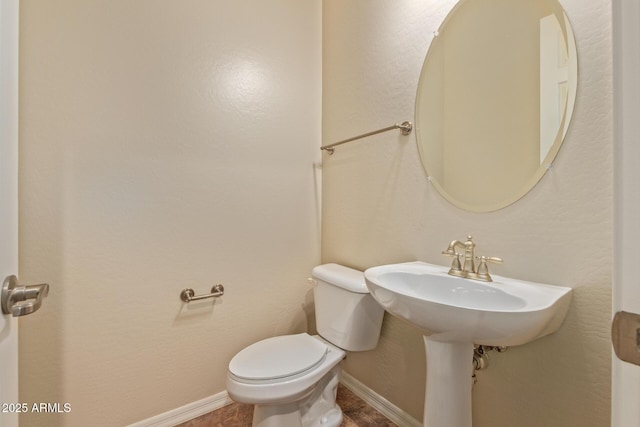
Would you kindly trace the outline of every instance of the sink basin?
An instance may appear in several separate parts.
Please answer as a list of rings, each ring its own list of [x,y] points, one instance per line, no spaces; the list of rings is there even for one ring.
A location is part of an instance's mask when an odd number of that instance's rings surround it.
[[[365,271],[366,284],[375,299],[390,313],[411,323],[433,339],[440,341],[463,342],[494,346],[509,346],[523,344],[556,331],[561,325],[569,306],[571,295],[570,288],[528,282],[494,275],[493,282],[483,282],[447,275],[449,268],[420,262],[412,262],[374,267]]]
[[[368,268],[364,274],[367,286],[375,300],[391,314],[408,322],[423,331],[427,360],[427,376],[424,417],[424,427],[471,427],[471,396],[474,344],[489,346],[510,346],[524,344],[558,330],[570,306],[571,288],[522,281],[494,275],[493,282],[484,282],[447,275],[449,268],[420,262],[411,262]]]

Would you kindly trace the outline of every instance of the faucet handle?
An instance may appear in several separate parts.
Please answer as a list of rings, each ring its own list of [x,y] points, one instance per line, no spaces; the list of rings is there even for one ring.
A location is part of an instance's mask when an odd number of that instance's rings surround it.
[[[443,255],[448,256],[453,258],[450,270],[449,269],[449,274],[457,276],[462,276],[462,267],[461,263],[460,258],[463,254],[456,252],[452,249],[448,249],[442,252]]]
[[[461,255],[453,250],[454,249],[449,248],[446,250],[444,250],[440,253],[446,256],[453,257],[455,257]]]
[[[490,282],[493,281],[489,273],[487,263],[501,263],[504,261],[500,258],[496,257],[479,256],[475,258],[480,260],[475,277],[478,281],[479,280]]]
[[[489,257],[483,256],[479,256],[475,258],[478,259],[479,259],[481,263],[487,263],[485,262],[496,263],[503,263],[503,259],[496,257]]]

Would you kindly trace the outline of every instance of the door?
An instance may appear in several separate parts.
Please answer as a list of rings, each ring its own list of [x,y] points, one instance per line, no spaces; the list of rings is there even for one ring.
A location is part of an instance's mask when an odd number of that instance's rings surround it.
[[[614,144],[615,208],[613,314],[623,311],[629,313],[627,325],[622,324],[621,344],[630,359],[640,360],[640,316],[635,316],[640,310],[640,276],[637,271],[640,260],[640,169],[640,120],[640,44],[640,1],[613,1],[614,69]],[[614,354],[612,370],[612,427],[640,427],[640,367],[621,360]]]
[[[18,265],[17,244],[18,237],[17,196],[18,105],[18,0],[0,0],[0,282],[7,276],[17,274]],[[0,427],[16,427],[18,423],[18,408],[14,404],[18,403],[18,338],[17,319],[10,314],[3,314],[0,310]]]

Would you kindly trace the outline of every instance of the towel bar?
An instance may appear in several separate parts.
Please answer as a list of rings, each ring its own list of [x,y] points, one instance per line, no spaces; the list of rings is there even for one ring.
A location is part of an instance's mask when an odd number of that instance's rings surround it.
[[[195,296],[195,292],[192,288],[187,288],[182,291],[180,295],[181,300],[187,303],[193,301],[205,299],[210,298],[214,298],[222,296],[224,293],[224,288],[222,284],[215,284],[211,289],[211,293],[197,296]]]
[[[413,127],[410,121],[406,121],[398,125],[397,123],[391,126],[363,134],[350,138],[331,144],[319,147],[321,150],[325,150],[331,155],[334,153],[335,149],[334,147],[339,145],[353,141],[359,139],[370,136],[380,133],[395,129],[400,129],[403,136],[404,135],[409,135],[411,132]]]

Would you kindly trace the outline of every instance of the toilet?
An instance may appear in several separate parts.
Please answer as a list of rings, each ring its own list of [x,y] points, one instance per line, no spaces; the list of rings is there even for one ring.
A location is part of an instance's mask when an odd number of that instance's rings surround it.
[[[229,364],[226,384],[229,395],[235,402],[254,404],[253,427],[338,427],[343,419],[342,412],[336,402],[336,394],[340,372],[340,363],[348,351],[367,351],[377,347],[384,311],[368,292],[362,272],[336,264],[323,264],[313,269],[316,328],[319,335],[312,336],[306,333],[273,337],[255,343],[242,350],[232,358]]]

